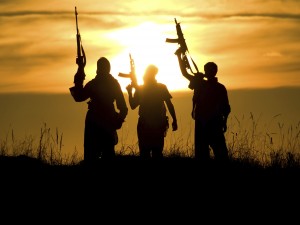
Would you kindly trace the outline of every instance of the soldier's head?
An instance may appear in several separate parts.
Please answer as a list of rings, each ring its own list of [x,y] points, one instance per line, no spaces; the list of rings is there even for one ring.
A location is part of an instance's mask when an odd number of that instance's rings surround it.
[[[143,78],[144,82],[147,83],[152,82],[150,81],[155,81],[155,78],[158,72],[158,68],[155,65],[151,64],[149,65],[148,65],[145,71]]]
[[[107,58],[103,57],[102,57],[98,59],[97,64],[97,69],[96,73],[99,74],[108,74],[110,73],[110,69],[111,69],[110,63]]]
[[[218,71],[218,65],[217,67],[216,63],[212,62],[209,62],[205,64],[204,67],[205,77],[210,78],[211,78],[215,77]]]

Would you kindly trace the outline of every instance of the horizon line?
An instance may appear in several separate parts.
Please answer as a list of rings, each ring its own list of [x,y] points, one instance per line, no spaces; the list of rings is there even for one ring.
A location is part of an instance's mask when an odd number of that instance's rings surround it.
[[[289,86],[283,86],[265,87],[250,87],[232,88],[227,88],[227,91],[246,91],[265,90],[286,89],[300,89],[300,86],[296,85],[291,85]],[[5,91],[1,92],[0,90],[0,95],[11,94],[47,94],[51,95],[60,94],[69,94],[69,92],[67,91],[63,92],[59,91]],[[194,91],[188,88],[187,88],[185,89],[173,90],[169,90],[170,93],[185,93],[192,92]],[[125,94],[127,94],[127,91],[121,91]]]

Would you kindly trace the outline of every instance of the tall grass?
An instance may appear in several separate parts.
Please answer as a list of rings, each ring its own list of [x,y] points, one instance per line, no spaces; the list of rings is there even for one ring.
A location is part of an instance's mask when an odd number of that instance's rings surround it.
[[[23,140],[16,139],[14,134],[14,130],[12,129],[6,133],[4,139],[0,139],[0,156],[10,156],[14,157],[19,156],[26,156],[37,159],[45,163],[52,165],[72,165],[76,164],[82,160],[78,155],[76,148],[71,155],[63,152],[63,133],[60,133],[57,127],[54,132],[44,123],[40,129],[40,134],[39,138],[36,138],[31,135],[25,136]]]
[[[280,117],[280,114],[273,116],[270,121],[261,121],[261,117],[255,117],[251,112],[248,117],[243,115],[240,119],[235,116],[230,119],[228,129],[226,133],[226,138],[231,159],[246,161],[254,164],[258,164],[264,167],[294,167],[300,165],[300,143],[299,139],[300,135],[300,120],[297,124],[291,125],[286,125],[279,121]]]
[[[236,116],[230,117],[228,121],[228,129],[225,135],[229,152],[230,160],[265,167],[275,167],[279,168],[296,167],[300,167],[300,121],[296,124],[287,126],[283,123],[279,121],[281,115],[276,115],[268,121],[261,121],[261,117],[256,117],[251,113],[247,116],[243,115],[240,119]],[[63,134],[58,129],[52,130],[44,123],[40,129],[40,134],[37,139],[30,135],[25,137],[21,140],[16,140],[13,129],[6,133],[5,137],[0,139],[0,156],[15,156],[24,155],[38,159],[50,165],[74,165],[80,163],[84,158],[78,154],[76,148],[71,155],[64,152],[71,152],[63,150]],[[179,133],[169,132],[169,141],[165,144],[164,157],[178,157],[176,158],[187,157],[192,158],[194,154],[193,148],[194,136],[194,128],[192,122],[188,130],[179,130]],[[127,144],[129,136],[125,133],[121,133],[119,141],[120,145],[119,149],[116,149],[117,154],[122,156],[125,155],[138,156],[138,143]]]

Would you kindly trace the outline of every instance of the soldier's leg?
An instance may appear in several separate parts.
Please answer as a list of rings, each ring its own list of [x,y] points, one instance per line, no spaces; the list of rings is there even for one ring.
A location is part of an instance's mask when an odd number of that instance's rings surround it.
[[[102,148],[102,153],[101,158],[104,159],[111,159],[115,157],[115,137],[113,132],[108,132],[110,133],[104,132],[102,132],[102,138],[101,136],[102,141],[99,143],[102,143],[100,148]]]
[[[164,133],[161,133],[161,135],[157,137],[155,141],[153,141],[153,145],[154,143],[152,150],[152,158],[156,159],[160,159],[163,158],[163,154],[164,142]]]
[[[216,130],[214,134],[211,142],[211,146],[213,150],[214,154],[216,160],[221,161],[227,161],[229,158],[228,153],[228,149],[226,143],[225,137],[223,131],[221,130]]]
[[[147,132],[140,121],[139,120],[137,127],[138,142],[140,157],[146,159],[150,158],[150,150],[149,146],[147,142]]]
[[[99,155],[96,150],[97,138],[97,134],[96,136],[97,130],[94,124],[88,121],[85,123],[84,138],[84,161],[87,163],[91,163],[95,161],[99,158]]]
[[[115,146],[113,145],[106,145],[102,152],[101,158],[104,159],[111,159],[115,157]]]
[[[139,147],[140,157],[144,159],[148,159],[152,156],[150,155],[151,149],[145,144],[143,139],[139,139]]]
[[[210,159],[210,151],[208,141],[208,135],[203,125],[200,121],[196,120],[195,121],[195,138],[194,142],[195,154],[195,158],[200,160],[207,161]]]

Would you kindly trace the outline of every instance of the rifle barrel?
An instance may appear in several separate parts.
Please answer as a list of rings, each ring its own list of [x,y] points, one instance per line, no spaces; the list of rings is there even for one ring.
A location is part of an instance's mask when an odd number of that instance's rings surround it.
[[[78,16],[77,8],[75,5],[75,13],[76,21],[76,25],[77,35],[79,35],[78,23],[77,14]]]

